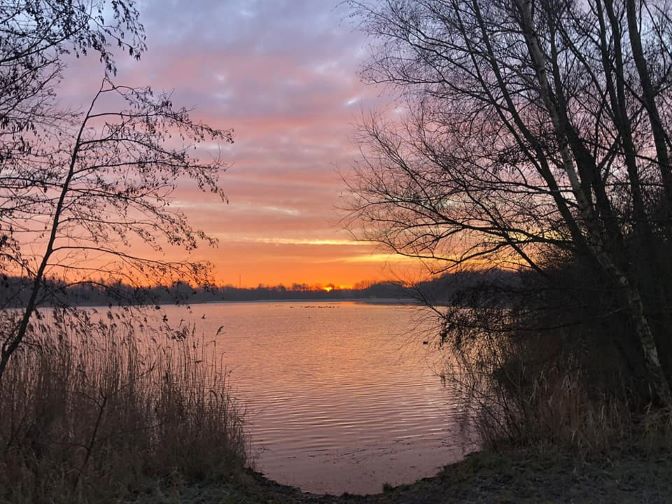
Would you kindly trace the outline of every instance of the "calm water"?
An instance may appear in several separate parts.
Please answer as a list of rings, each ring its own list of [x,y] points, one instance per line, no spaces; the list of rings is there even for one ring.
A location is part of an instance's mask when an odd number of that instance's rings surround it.
[[[234,393],[246,407],[255,468],[273,480],[318,493],[377,493],[385,483],[397,485],[435,474],[442,465],[461,459],[473,446],[465,432],[453,399],[436,374],[439,369],[438,356],[422,343],[429,324],[422,324],[418,308],[408,306],[313,302],[265,302],[194,305],[190,316],[181,308],[166,308],[170,320],[190,319],[195,323],[199,334],[203,334],[212,354],[221,357],[229,371]]]

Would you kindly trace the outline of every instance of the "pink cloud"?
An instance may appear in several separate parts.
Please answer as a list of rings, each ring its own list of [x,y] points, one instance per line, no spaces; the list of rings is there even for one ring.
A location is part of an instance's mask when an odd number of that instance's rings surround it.
[[[174,103],[194,108],[194,116],[218,127],[235,129],[235,144],[223,152],[233,166],[220,180],[231,202],[228,206],[187,186],[176,193],[176,207],[190,215],[195,225],[214,235],[227,237],[216,250],[198,252],[215,264],[219,277],[231,281],[243,272],[247,283],[331,282],[348,284],[385,275],[379,264],[353,261],[353,246],[328,244],[350,239],[339,224],[344,186],[338,171],[348,169],[358,157],[358,150],[351,140],[360,114],[380,102],[376,91],[359,83],[358,70],[364,54],[362,38],[345,22],[340,0],[236,0],[228,2],[204,0],[195,6],[193,1],[147,0],[141,4],[143,22],[147,29],[149,51],[140,62],[120,61],[117,81],[133,85],[151,84],[154,88],[174,89]],[[100,67],[85,59],[72,62],[62,93],[64,103],[77,104],[94,92],[100,77],[90,69]],[[358,256],[374,249],[359,247]],[[209,155],[207,146],[200,151],[205,156]]]

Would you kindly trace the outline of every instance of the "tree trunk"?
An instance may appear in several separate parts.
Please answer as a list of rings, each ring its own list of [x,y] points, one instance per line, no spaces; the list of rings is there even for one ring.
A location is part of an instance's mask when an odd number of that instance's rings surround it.
[[[659,168],[666,197],[664,216],[668,220],[672,211],[672,167],[670,163],[669,154],[666,142],[666,136],[655,99],[655,91],[650,77],[650,73],[642,45],[641,37],[639,31],[636,10],[635,0],[625,0],[629,36],[633,56],[642,87],[643,95],[643,102],[648,114],[654,140]]]
[[[102,91],[104,82],[91,103],[81,123],[71,154],[67,173],[60,190],[59,198],[52,219],[50,232],[44,253],[34,279],[31,294],[17,329],[3,343],[0,353],[0,385],[2,384],[2,380],[10,359],[16,351],[26,336],[32,315],[37,307],[38,298],[46,270],[54,250],[61,220],[61,216],[74,174],[84,131],[94,106]]]
[[[589,203],[589,198],[585,195],[576,170],[572,156],[557,108],[557,104],[553,98],[546,70],[546,57],[539,44],[532,20],[531,4],[530,0],[515,0],[520,14],[521,28],[526,40],[539,82],[539,91],[545,106],[549,113],[560,144],[560,150],[563,164],[579,208],[586,223],[590,248],[596,259],[609,277],[613,278],[623,290],[629,314],[635,326],[635,331],[646,364],[650,382],[658,398],[672,414],[672,393],[661,364],[658,349],[654,335],[646,315],[640,292],[618,265],[611,253],[605,246],[607,242],[604,238],[604,232]]]

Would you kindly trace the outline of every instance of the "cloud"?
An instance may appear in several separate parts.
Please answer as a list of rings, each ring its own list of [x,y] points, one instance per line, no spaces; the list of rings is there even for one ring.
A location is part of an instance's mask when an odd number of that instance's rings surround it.
[[[417,260],[412,258],[389,253],[371,253],[367,254],[361,254],[338,259],[346,263],[379,263],[377,264],[386,263],[417,263]]]
[[[174,89],[173,103],[193,108],[193,116],[215,126],[234,129],[235,144],[223,147],[222,153],[233,165],[220,179],[231,204],[226,205],[189,187],[181,189],[173,206],[185,212],[197,226],[227,242],[214,252],[203,252],[224,278],[234,270],[257,268],[260,275],[246,275],[256,281],[261,274],[290,281],[310,281],[333,274],[368,279],[379,276],[374,255],[355,259],[343,249],[374,247],[343,238],[338,210],[339,196],[344,190],[339,171],[351,167],[360,154],[351,140],[361,112],[379,104],[378,91],[359,82],[358,71],[366,55],[364,40],[344,19],[347,14],[340,0],[141,0],[139,7],[146,30],[149,50],[139,62],[120,58],[117,81],[132,85],[150,85],[160,89]],[[63,102],[76,105],[94,92],[100,77],[92,68],[101,69],[97,62],[86,58],[72,62],[62,95]],[[293,261],[309,262],[309,254],[335,264],[321,271],[291,265]],[[202,146],[203,156],[219,151],[218,145]],[[232,244],[244,244],[244,257],[240,257],[241,248]],[[295,255],[297,247],[306,247],[300,256]]]
[[[298,238],[272,237],[253,237],[224,234],[220,234],[217,238],[225,238],[228,242],[251,243],[261,244],[282,245],[318,246],[323,247],[327,246],[346,247],[361,247],[370,248],[372,244],[367,242],[343,239]]]

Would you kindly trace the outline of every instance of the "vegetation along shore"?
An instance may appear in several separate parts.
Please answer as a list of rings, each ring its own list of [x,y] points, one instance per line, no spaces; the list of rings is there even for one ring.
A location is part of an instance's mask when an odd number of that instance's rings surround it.
[[[672,501],[672,4],[663,0],[338,0],[326,11],[327,1],[0,0],[0,504],[215,503],[663,503]],[[383,299],[415,299],[418,317],[435,322],[433,333],[420,336],[418,346],[438,357],[437,392],[451,391],[450,405],[430,397],[421,404],[458,408],[483,448],[428,479],[367,495],[313,495],[273,482],[252,471],[250,417],[235,396],[224,357],[208,353],[193,323],[169,320],[163,306],[226,301]],[[399,410],[412,381],[396,367],[383,388],[369,368],[350,374],[340,372],[355,361],[352,333],[368,344],[377,328],[343,319],[336,309],[284,314],[283,346],[302,329],[324,331],[316,314],[329,312],[343,329],[303,362],[284,355],[285,373],[305,371],[315,359],[330,363],[329,373],[300,374],[307,387],[328,382],[343,410],[355,380],[391,397]],[[277,357],[259,340],[248,352],[266,364]],[[355,108],[361,112],[356,136],[343,130]],[[143,79],[182,89],[170,93],[139,84]],[[333,412],[296,410],[326,424]],[[371,408],[377,422],[384,423],[395,408]],[[205,336],[225,339],[228,320]],[[279,378],[259,372],[257,388]],[[257,311],[246,322],[249,333],[261,322]],[[339,208],[338,229],[330,229],[334,207]],[[287,387],[277,403],[299,394]],[[221,182],[228,169],[231,198]],[[205,110],[187,108],[201,99]]]

